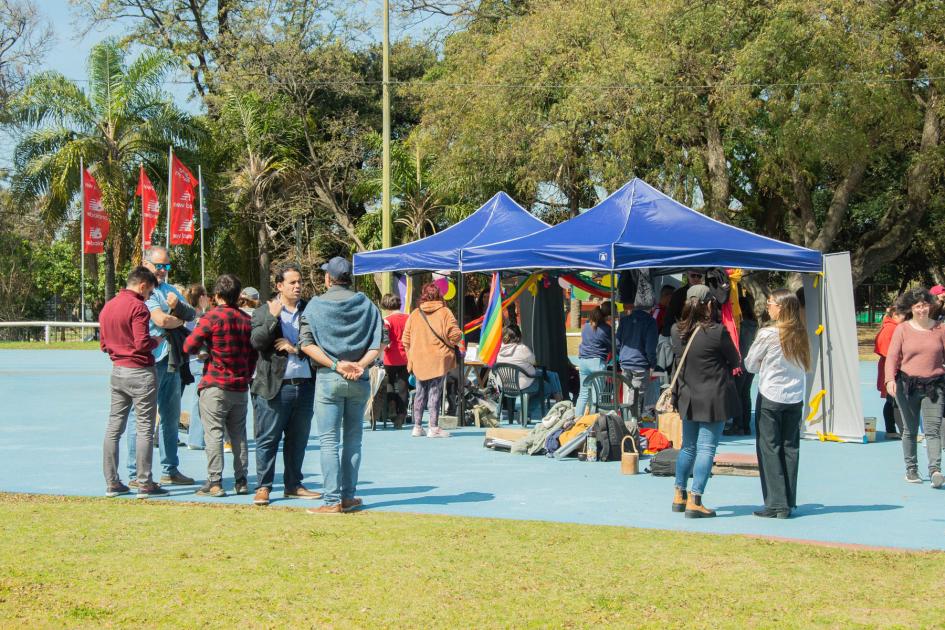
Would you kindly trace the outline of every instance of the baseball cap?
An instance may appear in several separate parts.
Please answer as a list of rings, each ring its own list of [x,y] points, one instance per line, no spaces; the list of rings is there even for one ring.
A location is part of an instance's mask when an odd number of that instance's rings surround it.
[[[695,285],[689,287],[686,294],[686,299],[688,300],[696,297],[699,301],[704,303],[709,301],[712,297],[711,291],[709,287],[705,285]]]
[[[328,273],[333,280],[345,282],[349,281],[352,271],[352,264],[345,258],[336,256],[330,259],[328,262],[321,266],[322,270]]]
[[[241,292],[241,296],[257,301],[261,300],[259,292],[256,288],[252,287],[244,287]]]
[[[945,294],[945,286],[941,285],[936,285],[930,288],[929,293],[934,296]]]

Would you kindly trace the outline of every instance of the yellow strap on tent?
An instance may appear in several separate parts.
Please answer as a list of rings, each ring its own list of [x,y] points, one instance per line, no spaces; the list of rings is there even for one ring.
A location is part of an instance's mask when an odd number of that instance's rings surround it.
[[[806,419],[807,424],[815,421],[818,412],[823,398],[826,394],[826,390],[822,389],[811,398],[810,405],[811,410]]]
[[[822,272],[818,272],[815,276],[812,284],[813,288],[817,288],[819,284],[821,277],[823,277],[823,273]]]
[[[820,336],[824,331],[824,327],[821,323],[815,331],[815,335]]]
[[[818,431],[817,433],[819,440],[823,442],[827,441],[834,442],[842,442],[842,439],[835,434],[831,433],[825,433]]]

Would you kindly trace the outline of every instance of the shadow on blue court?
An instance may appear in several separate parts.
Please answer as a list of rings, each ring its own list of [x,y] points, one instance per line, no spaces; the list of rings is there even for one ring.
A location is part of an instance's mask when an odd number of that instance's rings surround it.
[[[797,517],[789,520],[758,519],[750,513],[762,503],[758,478],[717,476],[708,483],[705,502],[719,510],[719,519],[688,520],[670,511],[673,480],[649,475],[621,476],[618,463],[587,463],[510,455],[482,449],[483,429],[463,429],[449,439],[411,438],[409,430],[387,429],[365,430],[359,494],[369,510],[541,520],[668,529],[725,534],[751,534],[871,545],[945,549],[944,492],[904,482],[900,442],[882,440],[871,445],[802,442]],[[97,351],[0,351],[0,491],[99,496],[105,491],[102,473],[102,442],[108,410],[110,361]],[[866,416],[876,416],[882,428],[881,403],[875,390],[875,363],[861,363],[860,378]],[[202,481],[207,471],[204,452],[180,448],[181,471]],[[308,488],[317,489],[321,486],[318,440],[312,436],[304,468]],[[169,500],[224,502],[251,505],[251,496],[202,499],[192,494],[196,488],[172,487]],[[726,437],[719,451],[752,452],[755,441],[744,437]],[[312,502],[282,499],[280,460],[272,504],[279,507],[308,507]],[[224,487],[233,492],[232,461],[227,454]],[[122,443],[120,471],[126,481],[126,449]],[[250,452],[250,483],[255,482],[255,463]],[[925,465],[924,444],[920,444],[920,471]]]

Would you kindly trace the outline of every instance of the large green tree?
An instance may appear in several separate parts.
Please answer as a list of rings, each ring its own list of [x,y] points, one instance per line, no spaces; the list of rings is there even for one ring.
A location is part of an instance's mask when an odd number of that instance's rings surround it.
[[[858,284],[907,249],[931,212],[942,204],[943,150],[941,141],[942,85],[945,74],[945,12],[938,1],[860,3],[852,0],[761,2],[712,0],[705,2],[624,0],[575,3],[560,1],[521,4],[518,11],[501,18],[480,18],[472,10],[470,26],[446,40],[442,64],[427,76],[423,124],[438,138],[438,168],[469,196],[500,187],[515,192],[523,202],[538,201],[577,212],[634,175],[644,177],[680,199],[720,219],[825,251],[848,246],[853,254],[854,279]],[[845,230],[856,216],[857,232]]]
[[[173,67],[167,55],[146,52],[129,62],[126,49],[109,39],[93,47],[88,60],[88,83],[86,89],[56,72],[45,72],[32,79],[14,103],[14,119],[25,129],[15,149],[14,190],[21,199],[38,201],[48,225],[57,226],[67,218],[70,205],[80,191],[80,158],[96,177],[111,224],[106,250],[106,296],[112,296],[115,288],[115,269],[127,264],[138,240],[132,233],[129,213],[138,167],[143,164],[156,184],[163,179],[159,174],[167,172],[167,149],[170,144],[185,152],[195,149],[204,134],[193,119],[174,105],[163,89],[163,82]]]

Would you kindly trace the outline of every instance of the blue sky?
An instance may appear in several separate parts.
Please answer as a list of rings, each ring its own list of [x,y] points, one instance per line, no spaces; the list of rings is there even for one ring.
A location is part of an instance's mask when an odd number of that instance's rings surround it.
[[[97,43],[110,36],[120,37],[125,34],[127,26],[124,22],[117,22],[112,25],[95,29],[83,34],[88,23],[67,0],[38,0],[36,5],[53,27],[54,39],[41,69],[56,70],[68,78],[78,81],[87,80],[86,61],[91,48]],[[185,74],[181,73],[167,85],[167,90],[181,107],[193,113],[199,112],[201,108],[199,101],[191,96],[192,89]],[[407,34],[422,36],[430,29],[443,24],[443,19],[429,19],[418,25],[397,24],[392,15],[391,38],[395,41]],[[378,0],[350,0],[354,3],[359,3],[364,7],[365,15],[376,27],[371,35],[380,40],[381,10],[382,3]],[[8,135],[0,132],[0,167],[9,167],[12,162],[14,142]]]

